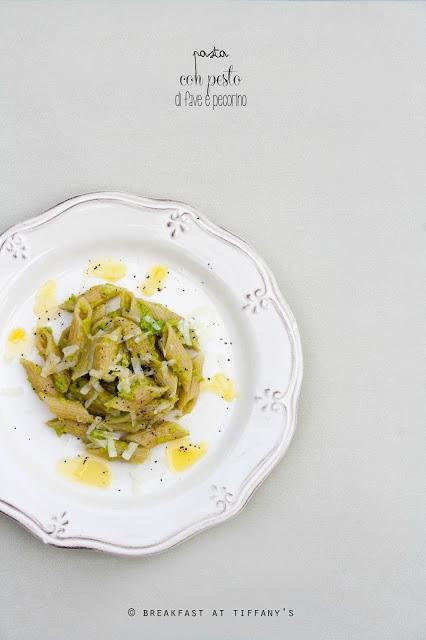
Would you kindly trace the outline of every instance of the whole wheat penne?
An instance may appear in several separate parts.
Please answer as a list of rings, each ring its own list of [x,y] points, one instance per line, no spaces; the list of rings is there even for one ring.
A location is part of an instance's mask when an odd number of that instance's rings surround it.
[[[38,327],[35,332],[35,344],[38,351],[41,356],[46,359],[52,354],[61,360],[63,356],[60,348],[55,341],[51,327]],[[70,371],[64,370],[60,372],[53,372],[52,377],[55,388],[61,393],[66,393],[69,387],[71,380]]]
[[[148,457],[150,452],[149,448],[138,446],[136,450],[132,456],[130,460],[126,460],[122,455],[128,446],[128,442],[118,441],[115,443],[115,447],[117,455],[112,459],[118,462],[130,462],[134,463],[139,464],[143,463]],[[107,448],[91,448],[86,450],[91,454],[105,459],[111,459],[108,454]]]
[[[189,432],[176,422],[168,421],[163,421],[157,425],[151,428],[124,436],[124,440],[131,442],[132,441],[146,447],[152,447],[160,444],[187,436]]]
[[[188,391],[191,383],[192,373],[192,359],[180,340],[176,332],[170,324],[166,323],[163,331],[163,335],[160,342],[164,355],[167,360],[174,360],[175,362],[174,369],[183,387],[184,391]]]
[[[20,361],[26,372],[27,377],[34,390],[40,397],[46,395],[52,396],[52,397],[60,395],[55,387],[51,376],[43,377],[41,374],[42,367],[35,363],[22,357]]]
[[[182,316],[172,311],[168,308],[161,304],[148,301],[144,299],[139,298],[138,300],[141,311],[142,316],[148,313],[150,315],[156,320],[159,320],[165,322],[177,322],[182,319]]]
[[[100,304],[94,308],[92,307],[91,330],[92,333],[95,333],[97,324],[104,318],[107,313],[106,311],[106,307],[105,303]]]
[[[85,339],[89,333],[91,324],[92,310],[90,303],[86,299],[85,297],[80,297],[77,302],[74,309],[68,340],[69,344],[75,345],[82,347],[84,344]]]
[[[200,391],[200,383],[202,376],[202,370],[204,361],[204,357],[202,353],[200,353],[192,359],[193,367],[191,383],[187,391],[183,391],[180,396],[176,406],[181,410],[184,415],[191,412],[198,398]]]
[[[94,308],[114,297],[120,293],[120,287],[107,283],[108,284],[95,285],[79,296],[71,295],[60,307],[68,311],[74,311],[77,304],[83,296],[88,302],[92,308]]]
[[[93,361],[92,367],[100,374],[99,377],[102,378],[109,372],[114,365],[114,361],[117,355],[119,347],[118,341],[121,336],[121,329],[119,329],[119,333],[116,334],[116,339],[114,340],[108,334],[98,339],[94,344]]]
[[[107,408],[128,412],[135,412],[147,404],[152,400],[164,394],[167,389],[164,387],[160,387],[152,385],[139,385],[135,391],[133,399],[128,399],[118,396],[107,402]]]
[[[70,400],[66,398],[42,394],[41,397],[43,401],[47,404],[52,413],[54,413],[58,418],[66,420],[73,420],[77,422],[88,423],[93,422],[93,417],[81,403],[74,400]]]
[[[166,361],[162,361],[154,360],[151,365],[154,371],[154,377],[159,386],[167,387],[166,397],[173,398],[176,396],[178,385],[178,379],[177,375],[172,372]]]
[[[58,418],[47,421],[47,425],[52,428],[56,431],[59,436],[62,433],[68,433],[73,435],[82,440],[87,440],[87,424],[79,422],[72,420],[60,419]]]

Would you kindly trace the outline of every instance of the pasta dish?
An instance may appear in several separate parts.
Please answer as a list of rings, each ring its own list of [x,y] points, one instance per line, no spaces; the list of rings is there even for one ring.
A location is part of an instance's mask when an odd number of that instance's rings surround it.
[[[34,390],[55,416],[46,423],[60,435],[68,433],[80,439],[91,453],[110,460],[141,463],[147,458],[151,448],[159,444],[187,436],[188,432],[175,420],[192,411],[199,394],[204,359],[196,333],[185,319],[165,306],[136,297],[127,289],[110,284],[93,286],[79,296],[72,295],[60,307],[72,314],[71,322],[56,342],[51,328],[46,326],[37,327],[35,334],[36,346],[43,364],[20,358],[28,379]]]

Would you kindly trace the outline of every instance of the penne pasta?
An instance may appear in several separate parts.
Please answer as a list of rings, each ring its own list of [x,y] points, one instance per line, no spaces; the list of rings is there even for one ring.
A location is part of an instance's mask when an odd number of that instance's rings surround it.
[[[165,387],[139,385],[134,393],[134,397],[130,399],[127,399],[123,397],[117,396],[107,402],[107,408],[127,412],[136,412],[151,402],[154,398],[158,398],[166,391]]]
[[[91,329],[91,333],[94,334],[98,325],[100,324],[107,314],[106,306],[103,302],[94,308],[92,307]]]
[[[49,353],[54,353],[56,356],[61,357],[61,350],[57,345],[54,339],[52,329],[49,327],[38,327],[35,332],[35,345],[41,357],[45,359],[48,357]]]
[[[172,419],[191,411],[198,398],[204,358],[195,332],[186,319],[162,305],[138,298],[126,289],[110,284],[94,286],[78,296],[71,296],[61,306],[72,313],[70,325],[64,329],[57,344],[50,327],[38,327],[36,331],[36,346],[43,363],[41,366],[22,357],[21,361],[30,384],[55,417],[46,423],[59,435],[67,433],[79,438],[93,455],[116,461],[142,463],[148,456],[151,448],[163,443],[188,436],[187,430]]]
[[[99,378],[104,378],[115,364],[114,362],[118,352],[119,346],[118,341],[121,335],[121,329],[116,336],[116,340],[111,339],[111,335],[107,335],[98,339],[94,345],[92,367],[94,369],[100,374]]]
[[[93,359],[94,355],[94,344],[85,336],[78,346],[78,358],[77,363],[73,369],[71,376],[72,380],[76,380],[81,377],[87,374],[92,368]]]
[[[35,336],[35,345],[41,357],[47,359],[51,353],[57,358],[61,359],[63,354],[60,348],[56,343],[54,339],[52,329],[49,327],[40,327],[36,329]],[[71,381],[71,377],[68,371],[64,370],[64,371],[52,373],[53,384],[56,390],[61,393],[65,393],[68,389]]]
[[[151,449],[140,446],[138,446],[135,452],[131,458],[128,462],[139,464],[143,463],[148,457]],[[127,462],[127,460],[122,457],[124,452],[128,446],[128,442],[117,441],[115,445],[116,451],[116,456],[114,459],[121,462]],[[86,450],[96,456],[106,459],[111,459],[108,454],[107,448],[91,448]]]
[[[129,442],[136,442],[141,445],[150,448],[166,442],[185,437],[190,433],[176,422],[168,421],[163,421],[156,426],[149,429],[142,430],[132,434],[127,435],[124,439]]]
[[[139,323],[141,318],[141,314],[138,302],[134,295],[130,291],[123,289],[121,292],[121,309],[124,317],[128,318],[134,322]]]
[[[162,386],[167,387],[167,391],[165,395],[170,398],[175,398],[177,394],[178,384],[178,379],[177,375],[172,372],[166,361],[161,361],[156,360],[152,362],[152,367],[154,371],[154,377],[158,385]]]
[[[53,396],[45,394],[41,394],[41,398],[48,406],[52,413],[61,419],[85,423],[89,423],[93,421],[93,417],[81,403],[75,400],[71,400],[61,397]]]
[[[69,338],[70,327],[66,327],[62,332],[58,342],[58,346],[62,351],[64,347],[68,346]]]
[[[92,310],[89,302],[84,297],[80,297],[74,308],[73,316],[68,337],[68,342],[81,348],[84,345],[85,339],[89,333],[91,324]]]
[[[102,388],[102,390],[96,397],[90,405],[90,413],[97,416],[108,416],[110,411],[107,405],[108,402],[114,398],[114,395]]]
[[[111,284],[95,285],[89,289],[83,294],[79,296],[72,295],[59,307],[65,310],[72,312],[83,297],[90,305],[93,308],[104,303],[119,294],[121,290],[120,287]]]
[[[42,367],[39,365],[21,357],[20,361],[26,372],[27,377],[34,391],[41,397],[46,395],[54,397],[60,395],[55,387],[51,376],[44,377],[41,375]]]
[[[188,391],[190,387],[192,376],[192,361],[190,355],[183,345],[172,326],[168,323],[166,323],[160,343],[164,355],[167,360],[174,360],[175,362],[174,369],[182,386],[184,391]]]
[[[147,314],[152,316],[156,320],[172,323],[176,323],[181,320],[182,320],[182,316],[172,311],[163,305],[142,299],[138,300],[141,313],[141,317]]]
[[[200,353],[192,360],[193,366],[193,371],[190,385],[187,391],[183,391],[179,398],[177,405],[177,408],[181,410],[184,415],[191,412],[198,398],[200,391],[200,382],[202,378],[202,371],[204,359],[204,355]]]
[[[133,338],[137,337],[142,334],[141,330],[138,323],[126,317],[119,316],[113,319],[113,325],[121,329],[124,340],[129,340]]]
[[[47,425],[52,428],[56,431],[57,435],[61,435],[64,433],[68,433],[82,440],[86,440],[87,428],[87,424],[79,422],[73,420],[61,419],[55,419],[47,421]]]

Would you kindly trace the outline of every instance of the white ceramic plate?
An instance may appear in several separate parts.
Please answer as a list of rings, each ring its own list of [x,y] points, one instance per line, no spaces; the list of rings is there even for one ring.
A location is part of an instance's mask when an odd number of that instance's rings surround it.
[[[50,414],[29,387],[18,361],[8,362],[0,356],[0,509],[47,543],[63,547],[84,547],[130,555],[142,555],[161,551],[210,526],[235,515],[284,454],[295,430],[297,401],[302,375],[301,347],[296,323],[268,268],[243,240],[215,225],[193,209],[180,203],[147,199],[119,193],[97,193],[74,197],[41,215],[12,228],[0,235],[0,341],[2,350],[11,328],[21,325],[30,331],[34,324],[34,297],[41,284],[52,278],[58,282],[58,300],[98,282],[83,275],[88,260],[108,257],[125,261],[129,275],[118,283],[135,291],[150,265],[163,262],[171,269],[167,285],[153,300],[164,302],[183,315],[195,315],[206,357],[204,376],[223,371],[235,381],[239,396],[229,404],[213,394],[203,393],[194,411],[181,421],[189,428],[192,441],[207,440],[208,454],[187,471],[177,474],[167,468],[164,445],[154,449],[151,459],[142,466],[112,463],[113,481],[110,489],[98,489],[69,482],[55,471],[60,458],[78,454],[80,445],[71,435],[59,438],[43,424]]]

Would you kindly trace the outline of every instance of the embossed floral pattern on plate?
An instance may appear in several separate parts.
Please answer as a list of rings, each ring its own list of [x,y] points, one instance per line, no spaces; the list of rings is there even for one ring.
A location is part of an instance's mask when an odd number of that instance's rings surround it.
[[[22,235],[18,233],[14,233],[7,238],[1,248],[11,255],[14,259],[18,259],[27,260],[30,255],[30,251],[28,242]]]

